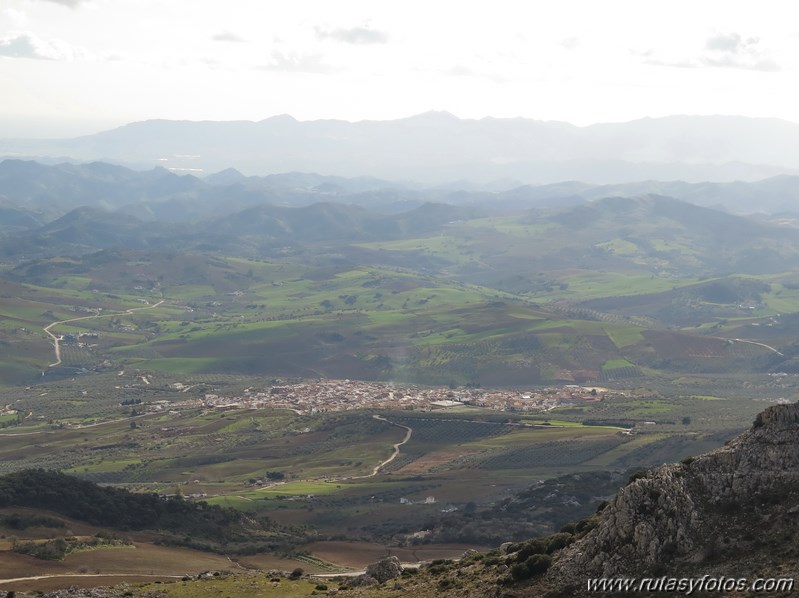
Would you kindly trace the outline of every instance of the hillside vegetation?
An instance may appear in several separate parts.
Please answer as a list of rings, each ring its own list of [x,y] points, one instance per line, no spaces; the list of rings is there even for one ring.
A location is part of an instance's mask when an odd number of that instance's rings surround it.
[[[104,362],[175,371],[393,379],[440,384],[522,384],[561,381],[606,381],[672,372],[778,371],[793,368],[794,313],[799,309],[799,292],[792,269],[799,252],[799,231],[694,206],[667,198],[652,196],[634,199],[612,198],[560,210],[537,210],[513,216],[478,217],[456,207],[428,205],[388,217],[360,208],[327,203],[300,208],[256,207],[211,224],[188,224],[180,230],[82,207],[22,238],[7,234],[5,243],[15,255],[34,249],[54,256],[8,262],[5,272],[4,340],[17,348],[3,364],[6,380],[20,381],[49,366],[48,347],[36,329],[71,315],[102,315],[55,328],[57,332],[96,333],[99,341],[87,351],[71,351],[69,366],[90,368]],[[126,315],[125,310],[163,301],[160,307]]]
[[[104,487],[59,472],[40,470],[23,470],[0,477],[0,508],[21,507],[40,509],[66,516],[79,521],[120,531],[147,530],[157,533],[160,541],[164,543],[222,552],[242,552],[269,551],[305,539],[301,530],[274,524],[264,517],[256,518],[243,516],[240,512],[201,502],[190,502],[177,495],[166,498],[150,493],[133,493],[122,488]]]
[[[0,530],[20,541],[0,545],[5,561],[26,572],[62,575],[79,567],[89,550],[103,551],[102,571],[131,575],[147,568],[128,540],[172,564],[154,568],[158,575],[184,575],[180,559],[218,569],[222,553],[237,558],[235,569],[261,571],[303,563],[313,571],[359,568],[394,551],[413,562],[445,559],[397,582],[409,591],[496,591],[498,577],[510,588],[557,565],[566,544],[588,538],[603,516],[595,513],[639,469],[682,460],[719,447],[745,429],[766,403],[789,403],[799,392],[799,273],[799,230],[791,214],[743,216],[655,194],[665,187],[643,183],[608,195],[582,182],[493,191],[436,188],[297,173],[255,178],[230,170],[201,181],[159,170],[143,174],[104,164],[47,166],[9,161],[0,164],[3,192],[0,228],[0,476]],[[208,583],[223,594],[251,581],[221,573]],[[484,550],[512,540],[514,547],[464,559],[463,567],[447,561],[472,548]],[[188,579],[169,588],[184,595],[195,588]],[[45,568],[36,556],[55,555]],[[315,587],[298,581],[300,595]],[[700,192],[675,183],[668,189]]]

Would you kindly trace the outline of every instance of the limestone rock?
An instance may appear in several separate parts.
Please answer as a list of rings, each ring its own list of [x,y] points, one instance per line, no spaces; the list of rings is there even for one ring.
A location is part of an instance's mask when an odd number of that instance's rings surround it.
[[[375,578],[379,583],[383,583],[388,580],[398,577],[402,574],[402,567],[399,558],[395,556],[391,556],[383,559],[376,563],[367,566],[366,571],[366,575]]]
[[[380,584],[379,583],[378,580],[371,576],[366,574],[363,574],[352,578],[347,581],[346,585],[350,587],[368,587]]]
[[[759,415],[751,429],[719,449],[678,464],[663,465],[630,482],[599,515],[598,525],[585,536],[559,553],[546,577],[557,586],[585,587],[585,578],[633,576],[671,569],[675,571],[698,570],[709,559],[745,566],[763,547],[759,538],[788,538],[799,532],[799,518],[792,514],[799,503],[799,404],[771,406]],[[776,545],[767,550],[780,552]]]

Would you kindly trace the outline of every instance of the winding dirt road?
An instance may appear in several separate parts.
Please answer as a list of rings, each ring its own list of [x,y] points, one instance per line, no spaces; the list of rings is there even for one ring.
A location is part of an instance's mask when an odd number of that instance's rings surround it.
[[[56,325],[64,324],[87,319],[113,317],[132,313],[148,309],[153,309],[163,304],[165,300],[162,299],[155,304],[137,308],[132,308],[124,311],[105,314],[97,314],[85,316],[54,322],[44,327],[43,330],[52,339],[54,347],[56,361],[48,366],[50,368],[59,366],[62,363],[60,345],[61,337],[57,336],[49,330]]]
[[[784,357],[784,354],[783,354],[775,348],[768,345],[764,343],[748,340],[736,338],[732,341],[738,342],[756,345],[766,348],[779,355]]]
[[[403,439],[399,442],[393,445],[393,453],[389,458],[375,466],[371,474],[354,477],[350,479],[362,479],[376,476],[381,469],[393,461],[400,453],[400,447],[408,442],[412,435],[412,428],[404,425],[393,422],[379,415],[373,415],[373,418],[383,421],[397,427],[405,429],[406,433]]]

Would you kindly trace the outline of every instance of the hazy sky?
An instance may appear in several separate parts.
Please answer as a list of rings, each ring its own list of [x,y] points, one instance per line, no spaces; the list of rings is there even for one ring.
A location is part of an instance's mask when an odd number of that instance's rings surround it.
[[[259,120],[285,112],[302,120],[333,118],[350,120],[399,118],[430,110],[446,110],[465,118],[521,116],[544,120],[564,120],[578,125],[674,114],[733,114],[782,117],[799,123],[799,6],[794,1],[636,0],[418,1],[282,0],[0,0],[0,136],[61,136],[94,132],[133,121],[154,118],[202,120]]]

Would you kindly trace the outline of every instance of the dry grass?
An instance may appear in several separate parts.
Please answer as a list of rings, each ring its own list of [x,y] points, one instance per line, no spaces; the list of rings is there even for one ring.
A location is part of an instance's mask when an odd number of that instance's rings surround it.
[[[428,453],[422,456],[395,472],[396,475],[419,475],[428,474],[436,469],[447,465],[458,458],[471,453],[475,453],[478,451],[469,451],[459,450],[451,451],[443,450]]]
[[[0,580],[40,576],[58,576],[46,579],[22,581],[1,584],[4,590],[45,590],[73,585],[84,587],[136,582],[156,578],[168,579],[209,570],[225,570],[237,567],[224,556],[187,549],[166,547],[145,543],[139,543],[134,546],[80,552],[69,555],[62,561],[47,561],[5,550],[0,552]]]
[[[366,542],[328,541],[320,541],[303,547],[318,558],[339,565],[356,569],[363,569],[367,565],[378,561],[387,556],[396,556],[404,563],[415,563],[442,558],[449,559],[459,558],[465,551],[471,548],[482,550],[488,550],[484,547],[459,544],[426,545],[406,548],[389,547],[383,544]]]

